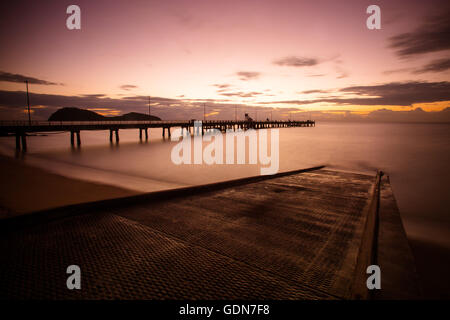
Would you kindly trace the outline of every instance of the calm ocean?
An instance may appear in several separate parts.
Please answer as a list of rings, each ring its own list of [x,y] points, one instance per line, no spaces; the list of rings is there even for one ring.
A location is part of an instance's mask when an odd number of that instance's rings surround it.
[[[331,168],[363,172],[375,173],[376,169],[381,169],[390,175],[392,185],[405,226],[409,237],[436,243],[450,248],[450,168],[450,124],[335,123],[322,122],[313,128],[282,128],[279,133],[279,172],[324,164]],[[176,142],[162,139],[160,129],[150,130],[150,139],[148,143],[139,143],[138,130],[120,130],[120,145],[109,145],[109,131],[81,131],[82,145],[80,149],[70,147],[69,133],[50,133],[46,135],[28,137],[28,152],[18,157],[29,164],[44,168],[53,172],[71,177],[104,183],[141,191],[150,191],[212,182],[260,174],[259,165],[174,165],[171,160],[171,151]],[[14,138],[0,138],[0,152],[15,157]]]

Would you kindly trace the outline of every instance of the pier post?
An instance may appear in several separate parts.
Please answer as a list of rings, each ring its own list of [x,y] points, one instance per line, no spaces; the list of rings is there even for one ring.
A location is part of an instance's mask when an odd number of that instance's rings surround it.
[[[26,137],[26,133],[24,133],[26,132],[22,133],[21,138],[22,146],[22,150],[26,151],[27,149]]]
[[[114,130],[110,129],[110,132],[109,139],[112,144],[113,138],[113,131]]]
[[[144,129],[140,128],[139,129],[139,140],[142,140],[142,130]]]
[[[148,138],[148,128],[145,128],[145,139],[147,142]]]
[[[163,127],[162,136],[164,139],[165,135],[165,127]]]
[[[120,142],[119,141],[119,129],[116,129],[115,131],[116,139],[116,143]]]
[[[170,126],[169,128],[168,126],[168,136],[170,139],[171,135]]]
[[[74,146],[74,131],[72,131],[71,130],[70,135],[71,146]]]
[[[81,144],[81,142],[80,131],[76,131],[77,142],[77,146],[80,146]]]
[[[16,133],[16,150],[20,150],[21,145],[20,142],[20,137],[19,133]]]

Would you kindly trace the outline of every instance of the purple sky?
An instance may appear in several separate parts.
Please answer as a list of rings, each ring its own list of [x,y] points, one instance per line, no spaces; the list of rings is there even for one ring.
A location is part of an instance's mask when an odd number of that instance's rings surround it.
[[[239,114],[247,111],[264,117],[273,109],[277,118],[300,117],[310,113],[323,116],[345,117],[373,115],[374,111],[382,109],[408,112],[418,107],[426,111],[440,111],[450,106],[450,14],[448,1],[323,1],[213,1],[119,1],[17,1],[8,5],[1,3],[0,119],[25,118],[24,79],[29,78],[34,118],[45,118],[57,108],[67,106],[87,108],[106,114],[147,111],[147,96],[152,96],[154,113],[166,119],[202,117],[202,103],[206,101],[209,118],[234,118],[235,105],[239,106]],[[81,30],[67,30],[66,25],[66,7],[75,3],[81,7]],[[381,30],[368,30],[366,26],[366,7],[375,3],[381,7]]]

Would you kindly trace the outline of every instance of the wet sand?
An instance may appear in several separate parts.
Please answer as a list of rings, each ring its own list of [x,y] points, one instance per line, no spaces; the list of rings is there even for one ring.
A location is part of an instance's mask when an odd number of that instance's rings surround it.
[[[4,218],[67,205],[128,196],[138,194],[138,192],[117,187],[74,179],[64,177],[56,174],[50,173],[42,169],[25,165],[23,162],[0,155],[0,178],[2,182],[0,185],[0,218]]]

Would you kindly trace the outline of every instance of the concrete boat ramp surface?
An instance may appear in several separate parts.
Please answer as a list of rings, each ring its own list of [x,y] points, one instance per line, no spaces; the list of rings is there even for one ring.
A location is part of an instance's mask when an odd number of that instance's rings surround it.
[[[377,228],[368,231],[369,206],[373,203],[376,181],[375,176],[316,168],[268,177],[257,177],[210,185],[162,192],[50,210],[0,222],[0,294],[3,299],[297,299],[409,298],[417,296],[418,292],[414,263],[387,176],[380,179],[379,202],[377,209]],[[355,291],[360,291],[369,275],[360,273],[361,255],[374,258],[381,269],[382,290],[355,295]],[[81,270],[81,290],[69,290],[66,285],[67,276],[66,270],[69,265],[78,265]],[[364,235],[374,231],[375,243],[365,244]]]

